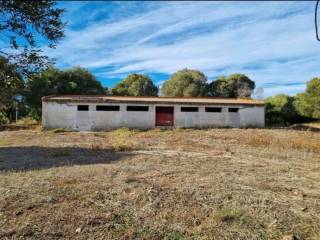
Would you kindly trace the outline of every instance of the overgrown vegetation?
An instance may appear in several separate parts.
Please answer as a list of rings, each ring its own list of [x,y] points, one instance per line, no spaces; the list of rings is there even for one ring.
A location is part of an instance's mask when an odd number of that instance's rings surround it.
[[[6,115],[2,112],[0,110],[0,125],[5,124],[9,122],[9,120]]]
[[[266,120],[267,124],[272,125],[290,125],[294,123],[298,123],[307,122],[312,120],[316,120],[320,119],[320,78],[314,78],[307,83],[307,87],[305,92],[297,95],[298,96],[289,96],[282,94],[277,95],[270,97],[266,99]]]
[[[112,136],[111,134],[113,140],[112,143],[112,149],[116,151],[127,151],[135,149],[137,147],[135,143],[131,139],[135,132],[134,130],[131,130],[127,128],[120,128],[112,132]]]
[[[294,100],[294,97],[288,96],[284,94],[280,94],[267,98],[266,101],[266,121],[267,125],[285,125],[283,126],[289,125],[303,119],[298,113],[295,108],[293,104]]]
[[[301,116],[304,116],[309,118],[320,119],[320,78],[314,78],[307,83],[307,87],[305,92],[297,95],[295,99],[294,105],[298,112]]]
[[[38,121],[34,118],[27,116],[28,117],[23,117],[19,119],[18,120],[16,123],[16,124],[21,125],[30,125],[39,124],[39,121]]]

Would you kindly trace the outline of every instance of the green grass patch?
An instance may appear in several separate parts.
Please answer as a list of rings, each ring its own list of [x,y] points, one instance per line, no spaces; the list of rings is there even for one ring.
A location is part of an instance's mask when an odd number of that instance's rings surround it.
[[[181,233],[177,231],[170,231],[172,232],[168,232],[165,237],[164,239],[167,240],[184,240],[186,239],[184,235]]]
[[[230,223],[228,224],[235,223],[242,225],[254,225],[255,221],[251,216],[244,211],[242,210],[232,209],[228,208],[224,208],[224,209],[217,210],[214,214],[214,219],[219,222]]]
[[[12,141],[11,141],[7,139],[0,139],[0,146],[7,146],[12,144]]]

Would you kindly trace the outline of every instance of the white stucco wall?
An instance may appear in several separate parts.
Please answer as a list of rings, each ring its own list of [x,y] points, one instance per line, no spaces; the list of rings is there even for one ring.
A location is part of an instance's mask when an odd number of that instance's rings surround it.
[[[181,107],[190,107],[190,105],[142,104],[136,104],[86,103],[67,103],[43,102],[42,114],[42,123],[45,128],[62,128],[87,131],[90,130],[99,130],[112,129],[122,127],[146,129],[155,128],[155,110],[156,106],[174,106],[174,127],[182,128],[195,127],[221,127],[225,126],[234,127],[264,127],[264,106],[222,106],[216,105],[213,107],[221,107],[223,112],[205,112],[205,106],[191,105],[199,108],[199,112],[181,112]],[[113,105],[120,106],[120,111],[96,111],[96,105]],[[149,106],[149,112],[139,111],[126,111],[127,105],[142,106]],[[77,111],[77,105],[89,105],[89,111]],[[228,112],[228,107],[236,107],[240,109],[237,113]]]
[[[134,128],[138,128],[145,129],[154,128],[155,120],[155,109],[154,105],[136,104],[104,104],[107,105],[113,105],[120,106],[120,111],[95,111],[95,103],[94,108],[91,113],[92,119],[92,129],[96,130],[107,129],[112,129],[122,127]],[[127,105],[142,106],[149,106],[149,112],[141,111],[127,111],[126,109]],[[103,103],[98,105],[104,105]]]
[[[46,128],[57,128],[76,129],[77,109],[77,105],[63,104],[52,102],[43,102],[42,105],[42,125]]]
[[[265,108],[260,106],[258,107],[244,107],[239,111],[240,115],[240,127],[264,127],[265,125]]]

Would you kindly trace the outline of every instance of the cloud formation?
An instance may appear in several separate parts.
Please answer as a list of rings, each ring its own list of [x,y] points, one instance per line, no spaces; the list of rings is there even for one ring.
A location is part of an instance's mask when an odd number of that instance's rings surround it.
[[[313,2],[151,2],[137,3],[133,2],[111,3],[91,3],[84,2],[77,7],[66,2],[63,6],[70,10],[66,17],[69,22],[69,26],[66,32],[66,37],[55,50],[45,49],[48,54],[58,60],[58,65],[66,67],[80,65],[91,70],[107,85],[112,85],[127,74],[133,72],[143,72],[151,74],[156,82],[160,83],[164,77],[182,68],[195,68],[205,72],[210,80],[218,76],[239,72],[244,73],[256,81],[258,87],[263,87],[267,96],[277,93],[295,94],[304,90],[306,81],[319,74],[320,43],[315,41],[313,21]]]

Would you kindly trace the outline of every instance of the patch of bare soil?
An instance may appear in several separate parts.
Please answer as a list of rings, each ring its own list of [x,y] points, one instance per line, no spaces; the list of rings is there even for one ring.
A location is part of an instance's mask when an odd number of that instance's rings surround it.
[[[320,133],[307,131],[255,129],[163,130],[137,131],[124,129],[108,132],[94,132],[90,133],[55,131],[42,131],[38,129],[10,131],[0,131],[0,239],[315,239],[320,239]]]

